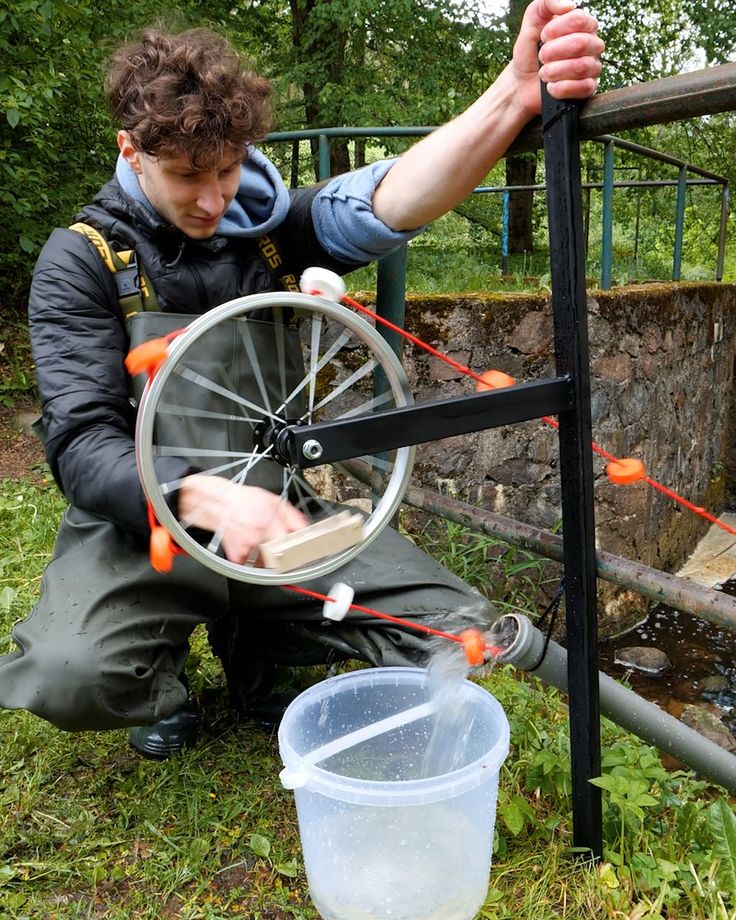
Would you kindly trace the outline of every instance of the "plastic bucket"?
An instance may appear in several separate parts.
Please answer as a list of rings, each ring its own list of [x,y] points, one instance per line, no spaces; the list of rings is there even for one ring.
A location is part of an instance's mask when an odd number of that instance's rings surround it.
[[[429,672],[413,668],[385,668],[358,671],[329,679],[305,691],[289,705],[279,728],[279,745],[284,767],[280,777],[284,786],[294,790],[303,852],[311,898],[325,920],[473,920],[487,896],[500,766],[508,753],[509,726],[501,705],[482,688],[466,680],[456,684],[462,709],[464,730],[451,770],[433,775],[427,771],[426,749],[439,724]]]

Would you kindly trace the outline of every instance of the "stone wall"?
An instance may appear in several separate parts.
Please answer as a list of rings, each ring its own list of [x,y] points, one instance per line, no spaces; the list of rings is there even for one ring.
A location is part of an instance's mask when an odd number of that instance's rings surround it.
[[[589,328],[592,381],[592,422],[595,441],[613,456],[643,459],[649,476],[716,514],[724,509],[731,466],[728,447],[733,433],[733,377],[736,342],[736,286],[713,283],[628,285],[608,292],[592,292],[589,302]],[[415,479],[430,489],[442,484],[468,501],[528,523],[550,529],[560,520],[557,433],[542,421],[533,421],[419,446]],[[554,375],[551,307],[546,295],[410,296],[407,302],[406,329],[476,372],[495,367],[522,381]],[[709,525],[644,482],[629,486],[613,486],[605,476],[605,462],[595,455],[596,530],[599,548],[669,572],[676,571]],[[472,390],[473,381],[413,345],[407,345],[404,361],[417,401],[451,396]]]

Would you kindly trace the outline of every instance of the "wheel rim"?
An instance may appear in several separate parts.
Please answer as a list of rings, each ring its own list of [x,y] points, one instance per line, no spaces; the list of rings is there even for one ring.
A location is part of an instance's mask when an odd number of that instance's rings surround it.
[[[319,297],[293,293],[267,294],[237,298],[197,318],[170,343],[168,356],[147,387],[139,408],[136,437],[136,455],[141,483],[159,521],[188,554],[224,576],[260,584],[279,584],[313,579],[337,569],[368,547],[395,515],[410,478],[414,456],[413,446],[363,458],[371,472],[371,486],[350,475],[345,464],[327,465],[300,472],[289,466],[276,465],[252,439],[260,426],[287,418],[308,423],[408,405],[413,401],[403,367],[380,334],[362,318],[341,305]],[[165,497],[178,489],[180,481],[161,472],[168,458],[178,458],[209,474],[223,476],[243,485],[260,485],[287,496],[313,520],[325,514],[332,502],[356,505],[366,514],[363,539],[356,546],[285,573],[224,559],[216,533],[203,537],[173,514]],[[297,311],[302,327],[299,334],[280,320]],[[381,376],[384,388],[375,396],[375,377]],[[375,506],[369,512],[365,503],[369,497]]]

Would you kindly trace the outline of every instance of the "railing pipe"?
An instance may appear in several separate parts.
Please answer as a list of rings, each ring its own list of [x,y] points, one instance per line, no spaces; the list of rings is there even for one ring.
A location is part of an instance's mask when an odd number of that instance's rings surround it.
[[[596,139],[606,144],[613,142],[617,148],[660,162],[678,167],[686,167],[688,171],[717,183],[724,183],[724,177],[704,169],[682,159],[627,140],[609,135],[604,135]]]
[[[672,281],[679,281],[681,277],[681,271],[683,247],[683,233],[686,201],[687,179],[687,167],[683,165],[680,168],[677,190],[675,224],[675,234],[673,260]]]
[[[615,149],[614,144],[611,139],[604,145],[604,165],[602,231],[601,272],[601,288],[608,291],[611,287],[612,276],[613,211],[614,163]]]
[[[592,140],[607,134],[616,134],[622,131],[690,118],[736,110],[736,62],[656,80],[607,92],[594,97],[585,104],[580,117],[580,139]],[[541,147],[541,119],[536,119],[523,130],[509,149],[509,153],[527,152]]]
[[[377,282],[376,293],[377,311],[380,316],[403,328],[405,317],[405,298],[407,255],[407,245],[401,247],[379,261],[377,267]],[[398,333],[378,323],[376,327],[386,340],[397,356],[401,357],[404,338]]]
[[[320,180],[327,180],[330,176],[330,149],[329,138],[326,132],[322,132],[317,136],[319,137],[318,154],[318,162],[319,176]]]
[[[342,137],[352,138],[379,137],[422,137],[436,130],[435,126],[371,126],[366,127],[334,127],[307,129],[301,129],[293,131],[271,132],[265,139],[269,142],[290,140],[297,138],[305,140],[312,139]]]
[[[664,180],[619,180],[612,183],[613,189],[639,188],[659,188],[676,187],[679,183],[679,179]],[[477,187],[473,190],[473,194],[492,193],[502,193],[506,191],[523,191],[544,192],[547,188],[545,184],[533,184],[535,185],[505,186],[485,186]],[[687,179],[687,186],[711,187],[715,185],[727,185],[726,179],[719,182],[707,179]],[[583,182],[582,188],[588,190],[599,190],[604,188],[604,182]]]
[[[716,280],[720,282],[723,279],[728,218],[729,206],[730,188],[727,183],[723,185],[721,200],[721,209],[716,270]]]

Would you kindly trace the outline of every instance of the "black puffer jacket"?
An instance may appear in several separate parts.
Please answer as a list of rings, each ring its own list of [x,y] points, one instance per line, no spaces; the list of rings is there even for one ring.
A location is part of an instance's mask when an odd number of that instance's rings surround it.
[[[90,242],[78,232],[56,228],[42,250],[34,274],[29,305],[32,348],[43,407],[47,458],[56,479],[69,502],[129,530],[145,534],[148,529],[145,502],[136,469],[134,450],[135,411],[129,400],[129,382],[123,363],[129,346],[125,325],[118,303],[114,278]],[[77,218],[99,229],[115,249],[134,249],[153,287],[162,311],[197,315],[235,297],[280,289],[277,280],[261,260],[255,239],[216,237],[205,241],[193,241],[174,228],[159,221],[144,206],[128,197],[113,179]],[[357,266],[336,262],[317,241],[309,210],[316,188],[290,191],[291,205],[284,221],[269,235],[276,240],[284,260],[297,278],[308,265],[321,265],[344,274]],[[178,460],[169,460],[166,479],[182,474]]]

